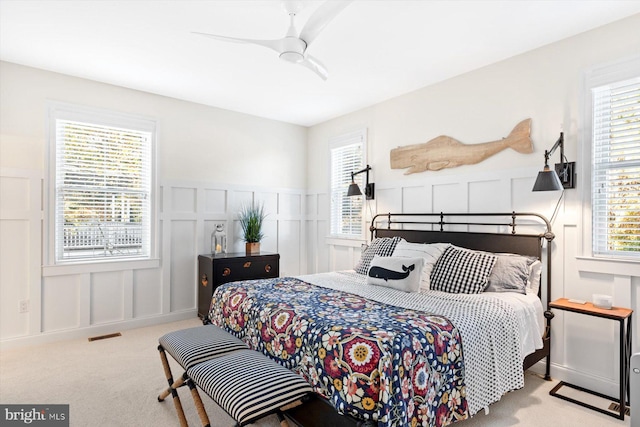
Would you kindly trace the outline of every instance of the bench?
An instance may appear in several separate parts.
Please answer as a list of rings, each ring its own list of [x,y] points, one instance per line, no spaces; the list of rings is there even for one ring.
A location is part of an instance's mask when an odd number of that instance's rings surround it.
[[[242,341],[212,324],[168,333],[160,338],[159,352],[169,387],[157,397],[161,402],[171,393],[181,425],[188,426],[178,394],[176,390],[186,384],[189,388],[203,426],[211,426],[198,392],[197,387],[201,389],[235,420],[238,426],[243,426],[273,413],[277,413],[283,427],[287,425],[281,412],[299,404],[303,398],[313,391],[310,385],[301,377],[258,352],[252,350]],[[166,354],[167,352],[186,370],[180,379],[173,380]]]

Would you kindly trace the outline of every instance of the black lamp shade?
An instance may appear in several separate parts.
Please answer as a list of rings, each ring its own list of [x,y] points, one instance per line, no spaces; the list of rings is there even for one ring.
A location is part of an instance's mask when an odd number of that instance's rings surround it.
[[[552,191],[563,190],[563,186],[555,170],[551,170],[548,166],[545,165],[544,170],[539,172],[532,191]]]
[[[362,195],[362,193],[358,185],[354,182],[353,182],[348,186],[347,196],[358,196]]]

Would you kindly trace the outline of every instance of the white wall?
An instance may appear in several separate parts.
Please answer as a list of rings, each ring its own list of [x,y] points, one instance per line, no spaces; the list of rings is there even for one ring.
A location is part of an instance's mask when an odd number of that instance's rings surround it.
[[[72,77],[0,61],[0,340],[3,346],[80,336],[92,336],[142,325],[196,316],[196,274],[197,254],[209,252],[211,232],[217,222],[226,223],[232,249],[242,251],[235,216],[241,202],[253,199],[264,201],[268,217],[263,250],[281,253],[281,275],[305,273],[303,218],[306,180],[306,128]],[[66,267],[43,265],[44,218],[46,214],[43,189],[48,185],[45,164],[47,150],[45,114],[48,100],[71,103],[145,116],[158,121],[158,258],[152,262]],[[19,313],[19,302],[29,300],[29,312]]]
[[[577,259],[582,253],[582,205],[581,180],[590,179],[582,172],[588,170],[578,159],[582,120],[581,80],[586,68],[640,54],[640,14],[629,18],[404,95],[309,128],[308,140],[307,253],[310,271],[323,271],[351,267],[359,255],[358,243],[329,239],[328,206],[328,142],[330,138],[364,127],[368,129],[367,161],[372,167],[372,181],[376,183],[376,200],[370,204],[374,213],[459,211],[466,212],[534,211],[551,218],[559,192],[531,193],[537,171],[543,166],[545,149],[551,148],[562,128],[565,132],[566,154],[570,161],[577,161],[578,188],[565,192],[565,201],[553,226],[557,237],[553,243],[553,298],[566,297],[590,300],[593,293],[613,294],[615,305],[630,307],[637,313],[640,308],[640,263],[603,263]],[[617,323],[558,311],[553,322],[552,375],[614,396],[618,394],[618,350]],[[439,135],[449,135],[466,144],[471,144],[494,140],[507,135],[514,125],[524,118],[532,118],[533,154],[525,155],[508,149],[478,164],[404,176],[403,171],[390,169],[389,152],[395,147],[426,142]],[[640,316],[634,316],[634,331],[640,330]],[[633,347],[637,352],[640,348],[636,332]],[[559,162],[559,152],[552,157],[552,163]]]

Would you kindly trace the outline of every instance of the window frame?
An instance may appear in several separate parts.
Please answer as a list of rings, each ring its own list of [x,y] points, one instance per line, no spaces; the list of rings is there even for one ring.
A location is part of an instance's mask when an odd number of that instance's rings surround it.
[[[329,226],[330,238],[338,239],[359,240],[365,239],[365,220],[364,211],[367,201],[364,200],[364,196],[362,196],[362,205],[360,210],[361,220],[361,232],[358,234],[347,234],[334,232],[333,225],[333,193],[332,170],[332,151],[333,149],[357,143],[359,139],[362,147],[361,169],[365,168],[367,163],[367,128],[361,129],[330,138],[329,143],[328,169],[329,173]],[[364,192],[364,180],[365,174],[360,174],[354,177],[354,180]],[[356,173],[358,170],[354,170]]]
[[[592,165],[593,139],[593,112],[594,102],[592,89],[627,80],[640,76],[640,55],[635,55],[614,62],[598,65],[584,71],[582,75],[582,84],[581,97],[583,125],[580,130],[579,156],[583,172],[579,178],[580,190],[579,198],[582,202],[582,217],[581,250],[578,259],[578,266],[580,271],[604,272],[613,270],[614,266],[623,263],[626,267],[630,263],[635,264],[640,260],[637,256],[625,257],[613,255],[594,254],[593,241],[593,216],[592,177],[593,169]]]
[[[65,271],[74,266],[81,266],[101,264],[106,266],[100,268],[109,271],[136,263],[140,266],[148,267],[156,265],[158,256],[157,239],[157,206],[159,190],[157,184],[157,161],[156,157],[158,140],[157,121],[152,118],[104,109],[67,103],[50,101],[47,105],[46,127],[47,151],[46,170],[47,184],[44,189],[45,193],[44,222],[45,229],[43,250],[44,270],[45,275],[56,275],[47,267],[67,267]],[[56,120],[66,120],[82,122],[103,126],[138,130],[151,133],[150,164],[149,236],[149,245],[147,254],[137,256],[66,259],[57,259],[56,248],[56,221],[57,153]]]

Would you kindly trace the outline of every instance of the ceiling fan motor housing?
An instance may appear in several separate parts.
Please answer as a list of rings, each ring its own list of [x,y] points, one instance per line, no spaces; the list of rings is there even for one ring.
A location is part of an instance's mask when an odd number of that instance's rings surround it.
[[[296,63],[302,62],[304,59],[304,52],[307,46],[305,42],[301,39],[294,37],[285,37],[282,41],[282,50],[279,57],[287,62]]]

